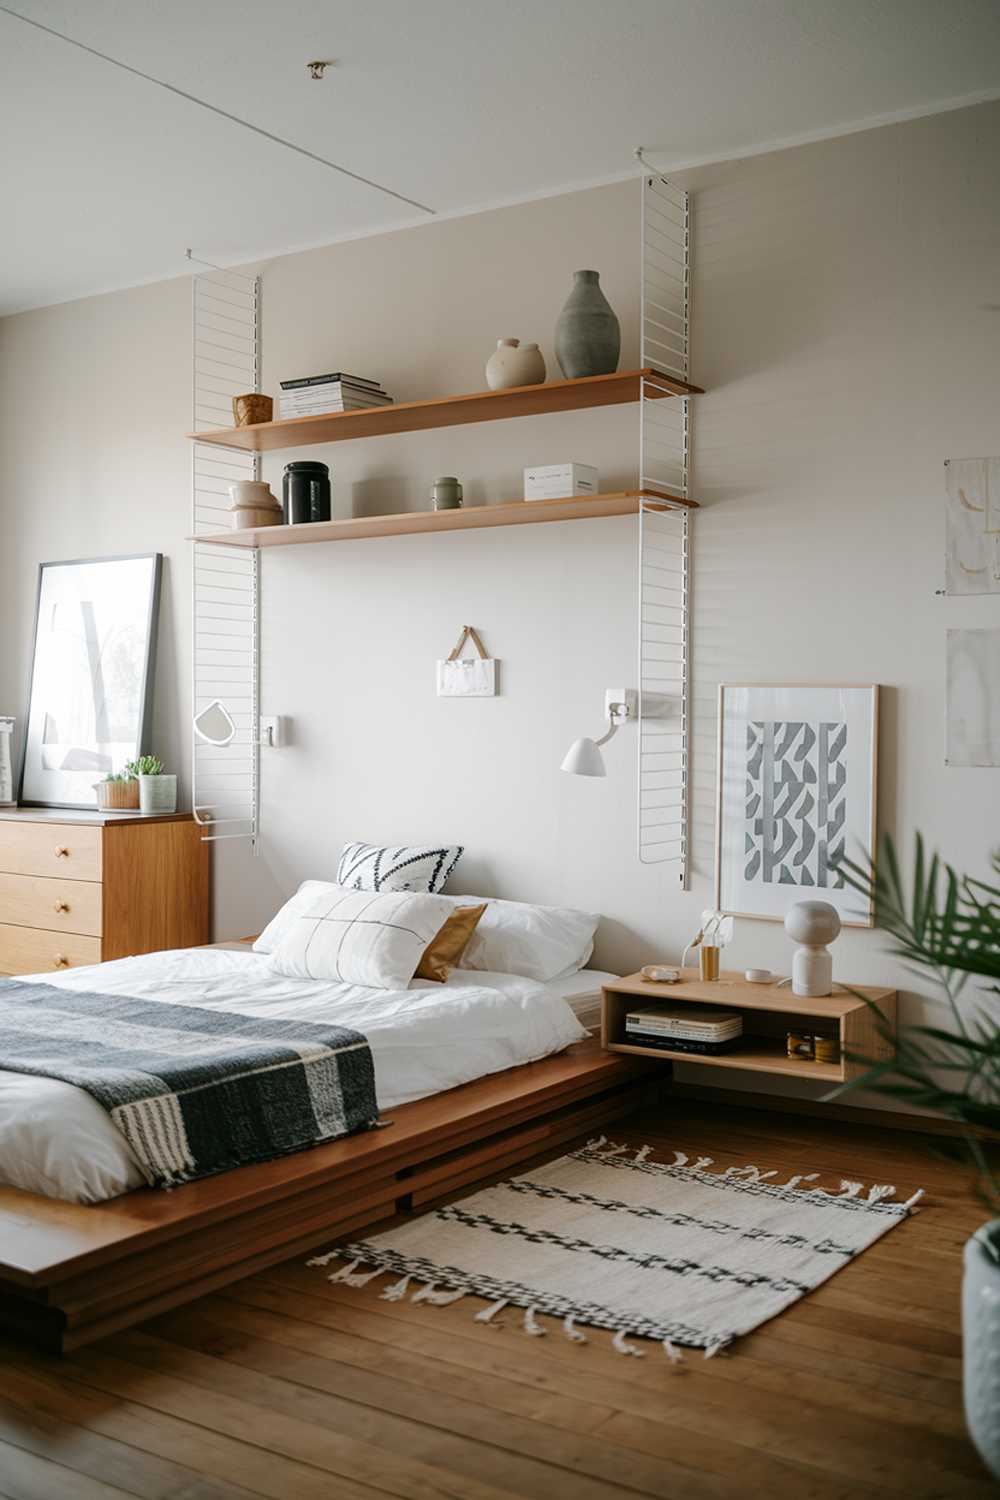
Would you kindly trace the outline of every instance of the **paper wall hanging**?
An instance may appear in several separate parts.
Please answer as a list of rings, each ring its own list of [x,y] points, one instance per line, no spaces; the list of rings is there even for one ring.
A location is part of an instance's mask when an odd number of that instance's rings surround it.
[[[970,458],[946,461],[947,508],[946,513],[946,595],[1000,593],[1000,457],[988,458]]]
[[[947,634],[946,722],[946,764],[950,766],[1000,766],[1000,629],[948,629]]]
[[[464,626],[457,642],[447,659],[437,662],[437,696],[442,697],[488,697],[497,695],[497,661],[489,657],[480,636],[473,626]],[[477,652],[476,656],[462,656],[466,644],[470,642]]]

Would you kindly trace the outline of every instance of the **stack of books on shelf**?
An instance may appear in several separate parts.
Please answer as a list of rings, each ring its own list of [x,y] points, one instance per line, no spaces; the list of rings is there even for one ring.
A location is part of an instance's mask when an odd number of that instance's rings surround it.
[[[733,1050],[741,1037],[743,1028],[742,1018],[738,1013],[722,1011],[714,1007],[685,1005],[676,1007],[656,1006],[627,1014],[625,1024],[627,1043],[673,1051],[706,1055],[714,1055]]]
[[[392,399],[378,382],[342,372],[334,372],[313,376],[281,381],[280,418],[285,419],[303,416],[352,411],[392,404]]]

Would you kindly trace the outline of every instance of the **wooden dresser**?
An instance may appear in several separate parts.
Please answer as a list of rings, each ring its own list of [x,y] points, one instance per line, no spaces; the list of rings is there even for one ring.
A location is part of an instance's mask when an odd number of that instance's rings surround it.
[[[209,847],[189,813],[147,818],[137,814],[26,808],[0,810],[0,974],[13,975],[61,969],[163,949],[199,945],[209,942]]]

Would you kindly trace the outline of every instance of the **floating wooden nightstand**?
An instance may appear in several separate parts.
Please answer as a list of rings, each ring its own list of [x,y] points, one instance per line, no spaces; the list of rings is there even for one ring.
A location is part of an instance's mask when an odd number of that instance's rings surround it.
[[[601,1041],[605,1050],[671,1061],[799,1077],[822,1083],[838,1084],[860,1075],[865,1066],[849,1059],[847,1053],[860,1054],[876,1062],[893,1054],[876,1030],[875,1018],[865,1001],[843,991],[830,997],[809,999],[793,995],[789,986],[750,984],[739,973],[723,973],[718,981],[702,982],[694,971],[686,970],[680,983],[655,985],[634,974],[603,988]],[[632,1044],[626,1040],[626,1014],[643,1007],[640,1003],[715,1005],[721,1010],[739,1012],[743,1016],[744,1034],[730,1052],[706,1055]],[[828,1033],[839,1036],[841,1057],[835,1064],[787,1056],[786,1035],[794,1030]],[[859,993],[875,1004],[888,1023],[896,1025],[896,990],[858,986]]]

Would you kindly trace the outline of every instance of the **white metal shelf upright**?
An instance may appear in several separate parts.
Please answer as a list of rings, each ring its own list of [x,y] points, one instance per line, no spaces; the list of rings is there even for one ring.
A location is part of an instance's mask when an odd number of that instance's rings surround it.
[[[192,730],[193,812],[207,840],[248,839],[256,853],[259,828],[259,551],[199,543],[198,536],[219,532],[228,523],[228,486],[236,481],[259,478],[259,455],[195,442],[192,459],[193,611],[192,628],[192,690],[194,715],[216,700],[223,701],[237,728],[228,746],[209,745]],[[259,389],[260,279],[231,271],[215,270],[193,278],[193,430],[223,426],[232,420],[232,397]]]
[[[646,499],[640,506],[639,547],[639,586],[638,857],[644,863],[674,863],[682,888],[687,886],[689,843],[689,589],[691,508],[681,505],[653,508]],[[646,174],[642,178],[641,224],[640,365],[689,382],[690,222],[688,194],[662,176]],[[689,493],[689,396],[664,398],[664,385],[654,377],[643,378],[639,406],[639,489],[665,490],[687,498]]]

